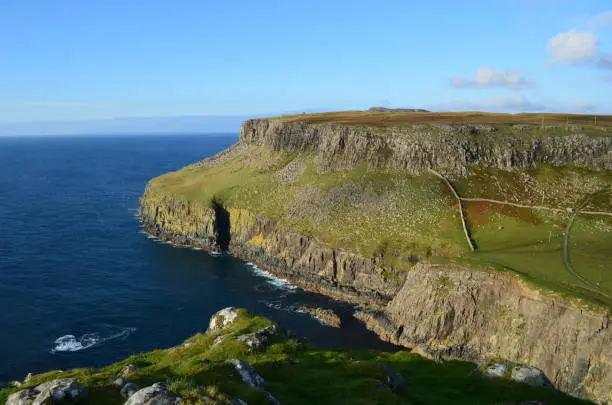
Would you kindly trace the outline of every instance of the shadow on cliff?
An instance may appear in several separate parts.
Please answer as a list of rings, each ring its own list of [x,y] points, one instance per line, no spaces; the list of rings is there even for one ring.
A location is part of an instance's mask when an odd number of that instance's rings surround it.
[[[229,248],[231,237],[230,228],[231,230],[230,219],[230,215],[228,211],[224,208],[216,198],[212,199],[211,204],[215,214],[214,226],[214,230],[216,239],[216,244],[218,248],[222,251],[227,251]]]

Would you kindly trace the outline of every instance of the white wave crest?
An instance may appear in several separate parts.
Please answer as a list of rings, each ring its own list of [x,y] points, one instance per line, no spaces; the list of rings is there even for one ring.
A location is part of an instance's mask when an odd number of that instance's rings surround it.
[[[54,346],[50,351],[51,355],[57,352],[74,352],[84,350],[101,344],[112,339],[125,338],[135,331],[136,331],[136,328],[125,328],[113,333],[105,336],[98,333],[87,333],[77,338],[75,335],[70,334],[59,337],[54,342]]]
[[[265,278],[267,283],[279,289],[282,289],[291,292],[297,291],[299,287],[291,284],[287,280],[277,277],[271,273],[258,267],[257,265],[251,262],[245,262],[246,266],[250,268],[253,273],[261,277]]]

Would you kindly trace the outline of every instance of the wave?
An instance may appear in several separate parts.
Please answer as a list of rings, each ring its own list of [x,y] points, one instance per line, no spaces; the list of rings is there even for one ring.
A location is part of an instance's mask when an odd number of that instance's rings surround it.
[[[121,338],[125,339],[137,329],[135,328],[123,328],[113,333],[102,334],[96,332],[86,333],[79,337],[69,334],[57,338],[54,342],[54,346],[49,353],[54,354],[58,352],[74,352],[83,350],[100,345],[103,343],[114,339]]]
[[[260,268],[255,264],[251,262],[245,261],[245,265],[250,268],[253,273],[261,277],[265,278],[267,283],[279,289],[285,290],[291,292],[295,292],[300,288],[296,286],[291,284],[290,284],[288,280],[280,278],[267,271]]]

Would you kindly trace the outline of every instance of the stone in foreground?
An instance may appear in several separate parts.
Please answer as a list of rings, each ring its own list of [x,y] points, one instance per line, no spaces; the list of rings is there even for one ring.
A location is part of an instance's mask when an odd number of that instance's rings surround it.
[[[219,311],[212,316],[210,320],[208,331],[216,331],[224,329],[233,323],[237,319],[238,315],[233,307],[228,307]]]

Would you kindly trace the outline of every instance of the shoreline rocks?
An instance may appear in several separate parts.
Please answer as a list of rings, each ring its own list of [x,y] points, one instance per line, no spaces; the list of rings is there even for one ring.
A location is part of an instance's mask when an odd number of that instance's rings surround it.
[[[300,306],[300,310],[301,310],[314,316],[324,324],[332,327],[339,328],[343,325],[341,319],[332,309],[326,309],[319,307]]]

